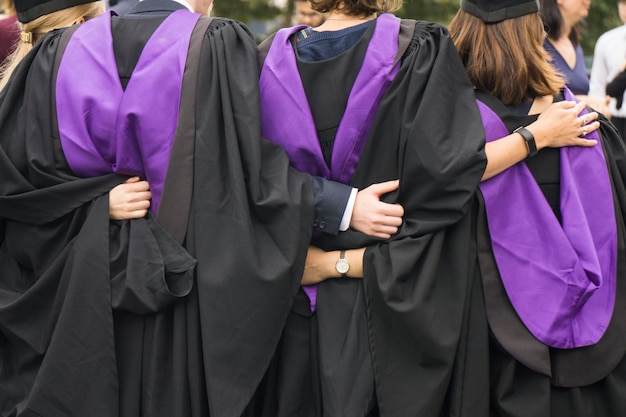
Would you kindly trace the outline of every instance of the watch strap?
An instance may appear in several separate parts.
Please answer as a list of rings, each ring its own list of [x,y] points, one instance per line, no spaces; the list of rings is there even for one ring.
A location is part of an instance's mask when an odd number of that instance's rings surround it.
[[[538,149],[537,148],[535,139],[533,134],[529,130],[524,127],[519,127],[512,133],[518,133],[522,136],[525,141],[528,151],[528,158],[532,157],[538,153]]]

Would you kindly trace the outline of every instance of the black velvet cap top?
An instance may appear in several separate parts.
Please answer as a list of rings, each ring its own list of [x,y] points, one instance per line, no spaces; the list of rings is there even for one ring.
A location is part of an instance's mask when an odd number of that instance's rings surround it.
[[[14,0],[17,18],[19,22],[26,23],[44,15],[81,4],[90,3],[96,0]]]
[[[467,12],[479,18],[486,23],[495,23],[504,20],[518,17],[535,12],[539,11],[539,5],[538,0],[461,0],[461,8]]]

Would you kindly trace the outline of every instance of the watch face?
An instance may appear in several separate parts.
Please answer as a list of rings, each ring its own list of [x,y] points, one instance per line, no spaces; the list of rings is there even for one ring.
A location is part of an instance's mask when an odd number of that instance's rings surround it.
[[[350,266],[347,260],[345,259],[339,259],[336,263],[335,267],[336,267],[337,272],[341,273],[339,274],[344,274],[348,272]]]

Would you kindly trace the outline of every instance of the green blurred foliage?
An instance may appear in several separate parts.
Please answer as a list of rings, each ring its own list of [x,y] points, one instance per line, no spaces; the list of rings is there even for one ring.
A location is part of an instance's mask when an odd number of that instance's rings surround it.
[[[260,20],[270,20],[284,13],[282,9],[276,6],[272,0],[216,0],[215,3],[213,15],[218,16],[225,16],[248,24],[252,19]]]
[[[291,15],[293,8],[293,0],[286,0],[285,7],[277,7],[273,0],[216,0],[215,14],[219,16],[226,16],[247,23],[253,19],[260,20],[274,20],[278,18],[285,26],[289,25]],[[585,55],[592,55],[595,42],[602,33],[621,24],[617,11],[617,0],[592,0],[592,6],[588,17],[583,23],[583,31],[582,44]],[[405,0],[402,9],[396,13],[399,17],[439,22],[447,26],[459,7],[459,0]]]
[[[459,7],[459,0],[404,0],[402,9],[396,13],[399,17],[420,20],[433,21],[447,25],[455,14]]]
[[[604,32],[622,24],[619,18],[618,11],[618,4],[617,0],[592,0],[591,7],[588,18],[584,21],[582,40],[581,42],[585,55],[593,55],[593,48],[598,37]]]

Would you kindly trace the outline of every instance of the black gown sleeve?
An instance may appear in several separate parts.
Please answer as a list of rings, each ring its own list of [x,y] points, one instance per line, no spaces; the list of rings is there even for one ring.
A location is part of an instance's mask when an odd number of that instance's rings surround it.
[[[300,283],[314,219],[312,190],[309,177],[291,168],[286,154],[280,146],[260,138],[260,118],[257,59],[257,46],[248,30],[237,22],[216,18],[207,31],[200,55],[200,67],[197,94],[197,119],[195,147],[194,189],[188,229],[186,247],[198,260],[197,281],[206,387],[211,415],[239,417],[248,404],[269,365]]]
[[[478,185],[486,165],[484,150],[485,137],[473,90],[447,30],[439,25],[417,22],[415,32],[417,46],[413,54],[405,59],[395,82],[388,91],[370,137],[378,139],[379,145],[366,150],[367,158],[361,160],[362,165],[388,178],[400,177],[400,190],[396,200],[405,208],[405,217],[400,232],[389,241],[367,246],[364,262],[364,279],[368,308],[381,414],[436,416],[444,408],[463,408],[467,406],[455,393],[452,376],[457,366],[467,367],[467,376],[472,366],[471,359],[460,365],[468,357],[463,349],[472,298],[476,269],[475,247],[467,242],[473,241],[474,226],[471,210]],[[384,146],[400,156],[397,165],[377,163],[378,155],[388,154]],[[413,387],[420,387],[420,399],[411,398]],[[457,380],[461,390],[470,388],[471,384]],[[356,171],[355,180],[360,180],[365,172]],[[397,136],[398,142],[383,143]]]

